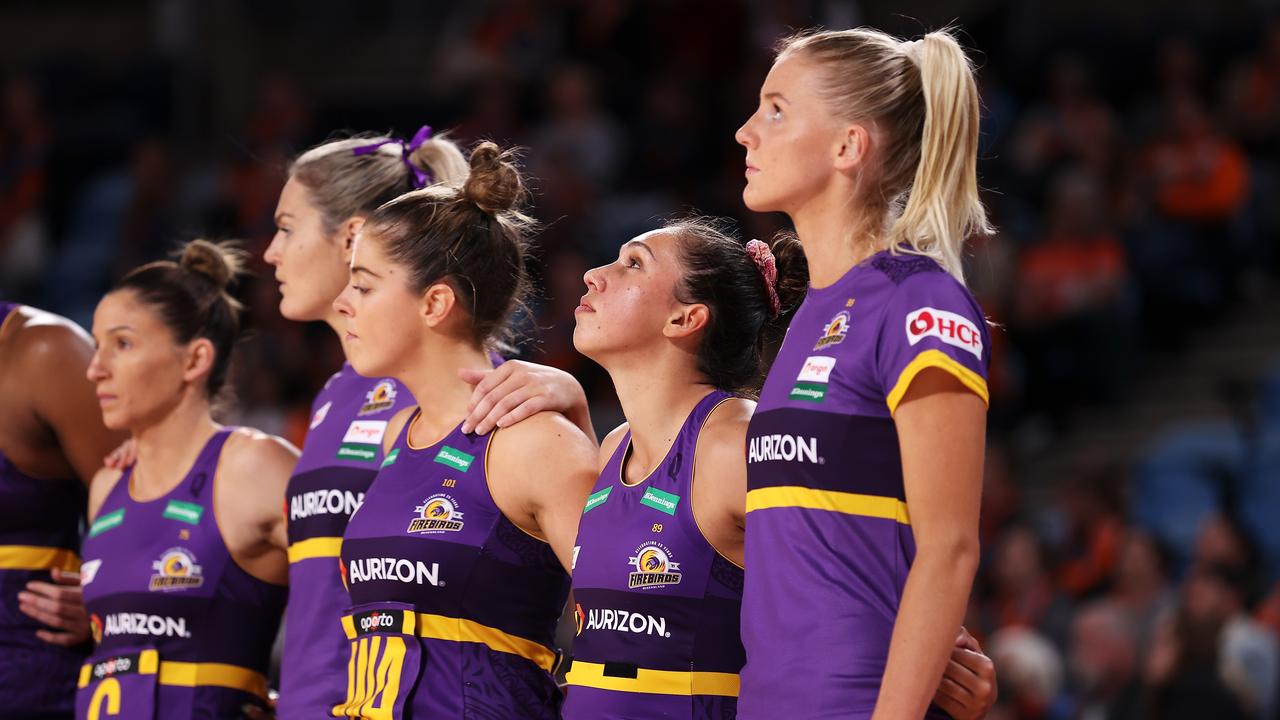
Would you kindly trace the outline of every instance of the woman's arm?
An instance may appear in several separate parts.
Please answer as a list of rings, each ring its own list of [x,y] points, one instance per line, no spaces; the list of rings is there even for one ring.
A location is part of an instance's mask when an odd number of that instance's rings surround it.
[[[298,456],[298,450],[283,439],[250,429],[242,429],[234,432],[228,440],[215,477],[213,505],[224,541],[234,561],[244,570],[258,579],[278,584],[287,584],[287,517],[284,510],[287,486]]]
[[[588,495],[597,477],[597,450],[594,440],[588,438],[580,428],[558,413],[541,412],[497,433],[491,441],[487,472],[490,490],[496,504],[507,518],[530,534],[548,542],[567,571],[571,571],[578,524]]]
[[[979,557],[978,520],[987,415],[984,401],[948,372],[932,368],[924,370],[912,381],[894,415],[902,457],[904,485],[917,552],[905,586],[891,640],[888,662],[873,717],[879,720],[898,718],[916,720],[923,716],[943,674],[964,615]]]
[[[462,379],[475,385],[469,414],[464,422],[463,431],[483,434],[500,427],[509,427],[540,412],[552,411],[561,413],[580,429],[593,441],[596,437],[583,388],[571,374],[556,368],[518,360],[510,360],[489,371],[460,369]]]

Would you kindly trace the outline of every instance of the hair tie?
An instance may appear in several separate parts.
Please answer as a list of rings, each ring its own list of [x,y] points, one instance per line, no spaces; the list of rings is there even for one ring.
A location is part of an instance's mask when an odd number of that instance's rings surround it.
[[[776,288],[777,276],[776,259],[768,245],[761,241],[754,239],[748,242],[745,247],[746,252],[756,266],[765,284],[772,316],[776,317],[780,312],[780,300]]]
[[[370,144],[357,147],[352,150],[354,155],[365,155],[375,152],[384,145],[393,144],[399,144],[402,149],[401,160],[409,171],[414,189],[421,189],[434,182],[434,176],[428,171],[420,168],[413,164],[410,159],[414,152],[432,137],[432,127],[425,125],[418,130],[408,144],[403,139],[394,137]]]

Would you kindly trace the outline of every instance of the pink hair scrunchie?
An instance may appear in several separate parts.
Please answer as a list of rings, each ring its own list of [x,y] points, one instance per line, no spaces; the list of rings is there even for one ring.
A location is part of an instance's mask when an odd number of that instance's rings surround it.
[[[777,276],[776,259],[768,245],[760,240],[753,239],[748,242],[745,247],[746,252],[755,264],[764,281],[772,315],[776,317],[780,312],[780,300],[776,288]]]

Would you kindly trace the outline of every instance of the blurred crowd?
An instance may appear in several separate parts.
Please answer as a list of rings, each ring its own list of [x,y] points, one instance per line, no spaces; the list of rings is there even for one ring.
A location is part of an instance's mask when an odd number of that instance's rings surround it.
[[[993,323],[991,444],[982,517],[985,556],[968,621],[996,659],[1002,685],[998,718],[1280,718],[1280,595],[1278,549],[1258,536],[1260,505],[1236,483],[1208,478],[1205,502],[1174,528],[1129,469],[1100,458],[1081,458],[1071,483],[1028,498],[1019,449],[1029,436],[1052,439],[1071,429],[1074,409],[1119,403],[1145,361],[1183,351],[1195,329],[1217,323],[1274,286],[1280,261],[1280,20],[1256,10],[1236,16],[1152,17],[1137,37],[1120,19],[1089,18],[1045,28],[1016,3],[993,3],[975,17],[958,17],[977,60],[985,113],[979,175],[998,233],[971,246],[968,280]],[[95,303],[116,276],[192,237],[240,238],[259,259],[274,231],[273,212],[290,157],[341,131],[413,131],[424,122],[466,144],[485,138],[522,146],[533,184],[533,213],[543,222],[535,265],[540,295],[522,322],[522,356],[570,370],[584,383],[601,432],[620,418],[607,377],[572,349],[572,323],[585,269],[611,260],[621,242],[674,214],[695,211],[734,218],[744,237],[772,236],[785,219],[748,213],[741,203],[743,154],[732,133],[753,110],[773,42],[793,28],[875,23],[902,34],[921,31],[898,16],[850,2],[496,0],[448,12],[420,42],[431,44],[430,80],[390,101],[317,101],[316,79],[264,66],[242,117],[221,128],[190,119],[218,101],[199,92],[201,73],[168,48],[104,66],[73,54],[39,57],[5,69],[0,107],[0,296],[38,304],[88,325]],[[238,357],[232,418],[301,441],[312,395],[342,360],[332,332],[282,320],[269,268],[260,262],[241,288],[252,332]],[[1258,487],[1280,486],[1279,462],[1248,470]],[[242,21],[270,24],[282,19],[264,9]]]

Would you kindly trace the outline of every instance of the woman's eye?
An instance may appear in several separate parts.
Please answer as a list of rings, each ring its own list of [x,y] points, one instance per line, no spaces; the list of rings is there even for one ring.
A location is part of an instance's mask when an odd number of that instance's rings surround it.
[[[773,104],[770,109],[768,115],[770,120],[781,120],[782,112],[778,105]]]

